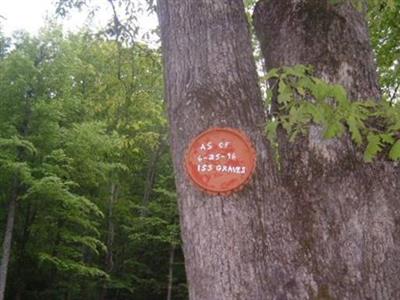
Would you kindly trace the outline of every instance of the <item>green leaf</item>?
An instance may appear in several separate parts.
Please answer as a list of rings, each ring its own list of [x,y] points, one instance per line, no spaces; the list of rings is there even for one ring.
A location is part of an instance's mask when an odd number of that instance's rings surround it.
[[[272,89],[267,89],[266,94],[266,99],[265,103],[266,107],[269,107],[272,103],[273,92]]]
[[[359,124],[355,118],[354,116],[350,116],[347,120],[347,124],[348,124],[352,139],[357,145],[361,145],[362,143],[362,136],[360,131]]]
[[[277,128],[279,123],[275,120],[272,120],[266,125],[265,130],[268,139],[271,143],[275,143],[277,138]]]
[[[310,92],[314,90],[315,83],[310,76],[302,76],[296,83],[296,85],[297,89],[301,88],[302,90],[306,90],[310,91]]]
[[[329,96],[330,96],[336,99],[339,103],[344,104],[349,103],[348,99],[347,98],[347,93],[343,86],[336,84],[331,86],[329,92]]]
[[[328,124],[325,130],[324,134],[324,138],[329,139],[341,136],[343,133],[344,129],[343,125],[339,122],[335,121]]]
[[[307,72],[311,70],[311,67],[299,64],[291,67],[283,67],[283,72],[286,76],[289,75],[300,78],[305,76]]]
[[[37,153],[37,150],[34,145],[30,142],[17,136],[13,136],[12,138],[6,139],[0,138],[0,147],[1,147],[20,148],[26,150],[29,154],[33,155]]]
[[[382,149],[381,138],[379,135],[373,133],[369,133],[371,134],[368,134],[367,139],[368,143],[366,148],[364,152],[364,160],[367,162],[372,162],[372,161]]]
[[[314,96],[316,100],[320,101],[324,100],[328,97],[329,97],[330,88],[329,84],[318,78],[314,78],[313,76],[314,85],[310,86],[312,95]]]
[[[388,133],[383,133],[385,134],[380,134],[380,135],[382,142],[386,143],[387,144],[392,145],[395,141],[395,140],[392,134]]]
[[[274,123],[268,124],[266,128],[266,134],[270,140],[276,140],[276,127],[281,126],[292,142],[298,135],[306,133],[311,123],[321,125],[325,128],[324,137],[328,138],[340,137],[345,131],[347,126],[352,140],[357,146],[361,146],[366,139],[368,143],[365,148],[364,157],[366,161],[372,161],[375,156],[385,148],[391,147],[390,159],[398,159],[398,142],[395,143],[394,135],[400,131],[400,105],[395,101],[388,102],[387,98],[379,102],[373,99],[368,99],[357,101],[350,101],[344,86],[337,84],[331,84],[321,79],[310,75],[311,71],[308,67],[298,65],[291,67],[284,67],[280,69],[274,69],[273,73],[278,79],[278,116]]]
[[[278,74],[279,69],[275,68],[272,69],[266,74],[264,78],[265,80],[269,80],[273,78],[279,78],[279,72]]]
[[[392,147],[389,153],[389,158],[393,160],[400,160],[400,140],[397,140]]]
[[[323,110],[310,103],[309,102],[308,109],[309,113],[312,115],[313,121],[317,124],[318,124],[322,125],[324,121],[325,117],[324,118]]]
[[[279,85],[279,89],[278,102],[280,104],[284,107],[287,107],[290,101],[292,100],[293,96],[293,92],[291,88],[283,81],[280,81]]]
[[[400,120],[397,121],[397,122],[392,125],[388,128],[390,131],[399,131],[400,129]]]
[[[46,263],[52,265],[59,270],[65,272],[72,274],[75,276],[90,277],[99,279],[102,278],[109,278],[108,274],[98,268],[93,267],[89,267],[81,263],[68,259],[59,258],[44,252],[39,254],[39,260],[42,264]]]

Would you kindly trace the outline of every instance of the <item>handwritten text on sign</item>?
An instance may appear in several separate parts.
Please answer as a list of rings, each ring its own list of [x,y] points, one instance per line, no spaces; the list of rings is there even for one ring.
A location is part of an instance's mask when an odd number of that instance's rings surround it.
[[[186,168],[193,182],[205,191],[215,194],[227,194],[238,189],[242,188],[249,179],[255,167],[255,152],[249,139],[240,131],[229,128],[214,128],[204,132],[194,139],[187,152],[186,161]]]

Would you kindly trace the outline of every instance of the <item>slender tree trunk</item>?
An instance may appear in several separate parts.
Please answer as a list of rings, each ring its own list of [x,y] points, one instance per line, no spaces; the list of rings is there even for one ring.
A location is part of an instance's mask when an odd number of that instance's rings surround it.
[[[7,217],[7,221],[5,233],[2,250],[2,256],[0,268],[0,300],[3,300],[5,296],[5,292],[7,277],[8,268],[10,257],[11,252],[13,231],[15,222],[15,214],[18,198],[18,180],[15,175],[12,189],[12,193],[9,205]]]
[[[25,284],[27,275],[24,271],[24,267],[26,262],[27,255],[26,251],[26,247],[30,239],[31,227],[36,217],[37,210],[31,206],[33,206],[30,201],[27,205],[27,209],[25,215],[22,233],[19,237],[16,235],[16,258],[17,256],[16,262],[18,273],[17,271],[18,276],[16,280],[17,281],[16,286],[17,287],[16,291],[15,300],[21,300],[23,296],[25,289]]]
[[[112,247],[113,247],[115,232],[113,217],[113,212],[115,203],[118,196],[118,186],[112,181],[110,189],[110,194],[108,206],[108,213],[107,220],[108,218],[107,239],[107,252],[105,261],[106,271],[108,274],[112,271],[114,266],[113,255]],[[100,299],[105,300],[107,297],[107,284],[104,282],[101,294]]]
[[[161,153],[162,147],[161,143],[153,152],[151,156],[151,157],[147,171],[146,178],[145,187],[142,204],[146,208],[147,208],[150,198],[152,189],[153,189],[156,172],[158,164],[158,161]],[[141,213],[145,214],[145,210]]]
[[[147,207],[149,203],[151,195],[155,182],[155,180],[157,172],[158,162],[163,151],[166,147],[165,141],[164,141],[163,137],[160,137],[159,142],[159,144],[152,154],[151,157],[147,171],[146,178],[145,187],[142,204],[144,208],[141,212],[141,215],[144,216],[147,214]]]
[[[108,220],[107,241],[107,247],[106,268],[107,272],[111,272],[113,268],[114,264],[113,259],[113,254],[112,249],[114,241],[115,231],[113,217],[113,212],[116,199],[117,199],[118,189],[117,185],[113,182],[111,185],[109,201],[108,210]]]
[[[364,164],[346,136],[341,140],[323,140],[320,128],[312,127],[308,136],[291,145],[282,134],[280,153],[283,168],[278,172],[274,165],[269,145],[265,141],[263,130],[265,119],[242,1],[236,0],[158,0],[158,11],[161,28],[166,82],[166,94],[171,133],[171,142],[179,201],[182,233],[190,299],[220,300],[243,299],[255,300],[274,299],[400,299],[400,249],[399,168],[385,162]],[[259,3],[256,13],[256,26],[268,67],[301,63],[315,65],[319,75],[330,81],[343,84],[353,99],[380,98],[367,31],[362,16],[348,5],[333,8],[327,0],[270,0]],[[225,197],[208,195],[194,188],[184,169],[184,156],[191,139],[204,130],[214,126],[239,128],[248,134],[257,151],[257,166],[254,176],[244,190]]]
[[[15,217],[18,199],[20,193],[22,193],[20,185],[20,181],[16,173],[13,178],[13,181],[11,189],[11,198],[10,200],[7,218],[6,230],[3,243],[3,247],[2,258],[0,268],[0,300],[4,300],[6,286],[8,269],[10,258],[12,246],[13,233],[15,221]],[[29,88],[26,90],[25,101],[23,111],[23,116],[24,116],[20,125],[19,132],[23,138],[27,137],[29,132],[29,125],[31,120],[32,114],[33,90]],[[22,161],[24,155],[23,150],[17,148],[16,155],[18,160]],[[35,68],[39,62],[42,58],[38,57],[35,61]]]
[[[167,296],[167,300],[172,300],[172,296],[173,280],[173,269],[174,261],[175,249],[175,245],[171,245],[170,251],[169,262],[169,268],[168,283]]]

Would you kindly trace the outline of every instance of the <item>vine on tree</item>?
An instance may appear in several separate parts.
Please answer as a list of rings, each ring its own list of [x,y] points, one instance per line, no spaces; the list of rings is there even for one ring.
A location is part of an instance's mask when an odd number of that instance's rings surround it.
[[[272,86],[267,92],[267,106],[271,109],[272,99],[276,97],[276,107],[272,113],[272,117],[266,126],[266,135],[273,145],[277,145],[277,130],[280,126],[288,135],[291,142],[299,136],[307,134],[311,124],[322,126],[324,131],[324,137],[328,139],[341,137],[346,131],[350,133],[351,138],[358,148],[363,150],[365,162],[371,162],[378,157],[387,157],[392,160],[396,161],[400,160],[400,104],[383,100],[379,101],[374,100],[354,101],[349,99],[345,90],[341,85],[328,83],[312,75],[313,71],[311,66],[298,65],[291,67],[286,67],[270,70],[266,76]]]

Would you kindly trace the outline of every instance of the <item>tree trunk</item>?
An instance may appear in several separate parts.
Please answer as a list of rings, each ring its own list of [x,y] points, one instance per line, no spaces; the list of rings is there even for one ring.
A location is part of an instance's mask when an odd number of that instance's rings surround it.
[[[308,136],[290,145],[282,135],[280,152],[282,169],[278,172],[271,157],[270,147],[264,137],[265,118],[243,5],[241,0],[158,0],[158,11],[162,37],[171,143],[179,202],[183,243],[190,299],[224,300],[307,299],[400,299],[400,229],[400,211],[397,196],[400,192],[398,180],[400,171],[391,164],[382,162],[364,164],[347,138],[340,140],[323,140],[320,128],[312,127]],[[318,74],[329,81],[344,84],[352,98],[380,97],[365,24],[360,14],[349,6],[331,7],[327,1],[269,0],[257,5],[256,26],[268,67],[301,63],[315,65]],[[257,164],[255,173],[245,189],[229,196],[211,196],[194,188],[184,169],[184,155],[191,139],[204,130],[214,126],[239,128],[249,135],[257,151]]]
[[[297,256],[294,260],[292,276],[287,278],[286,282],[294,279],[287,295],[299,299],[310,299],[314,297],[326,299],[400,299],[400,204],[398,197],[400,190],[399,180],[400,170],[392,163],[380,161],[372,164],[365,164],[347,136],[341,139],[323,140],[320,128],[313,126],[307,136],[291,144],[281,133],[280,142],[280,155],[282,163],[281,181],[291,196],[293,203],[292,222],[293,236],[300,244]],[[367,25],[362,14],[349,4],[333,5],[327,0],[322,1],[267,0],[259,2],[255,10],[254,23],[260,42],[267,69],[298,64],[313,65],[318,76],[332,83],[339,83],[345,87],[351,99],[379,99],[380,95]],[[301,277],[296,275],[301,270]]]
[[[399,229],[400,205],[398,197],[400,191],[399,178],[399,168],[392,163],[380,161],[372,164],[365,164],[347,136],[341,139],[323,140],[320,127],[312,126],[308,136],[290,144],[286,138],[281,136],[280,156],[282,160],[282,171],[280,175],[285,188],[292,196],[294,203],[293,219],[294,237],[301,245],[294,265],[302,268],[302,278],[296,278],[288,292],[295,299],[310,299],[321,297],[328,299],[400,299],[400,234]],[[288,65],[312,64],[320,77],[333,83],[340,83],[346,88],[351,99],[376,99],[380,97],[372,51],[369,42],[367,25],[361,13],[348,4],[334,6],[328,1],[311,1],[270,0],[258,2],[254,17],[256,31],[259,38],[267,69]],[[309,290],[303,297],[301,290]]]
[[[277,200],[281,191],[274,176],[271,152],[265,141],[263,130],[265,117],[244,9],[242,1],[172,0],[158,0],[158,11],[162,37],[166,85],[166,94],[171,134],[171,142],[179,201],[180,218],[190,299],[228,300],[237,299],[267,299],[267,290],[273,288],[268,281],[271,277],[280,276],[284,273],[278,263],[268,265],[269,257],[289,261],[294,254],[287,256],[283,247],[291,244],[290,235],[285,235],[271,243],[267,239],[266,231],[274,235],[289,231],[289,216],[279,213],[286,210],[284,202]],[[229,196],[211,196],[197,189],[189,179],[184,169],[184,155],[190,141],[201,132],[213,126],[239,128],[249,136],[257,151],[257,164],[255,172],[246,188]],[[268,217],[273,213],[279,215],[279,223]]]
[[[21,183],[16,171],[13,180],[11,190],[11,197],[7,217],[7,221],[5,234],[3,242],[3,249],[0,270],[0,300],[4,300],[7,279],[8,267],[9,264],[12,246],[13,232],[14,228],[16,211],[19,194],[22,194],[21,187]],[[27,138],[29,131],[29,126],[32,115],[32,104],[34,92],[30,87],[26,92],[25,101],[23,109],[23,118],[18,131],[23,138]],[[24,151],[18,147],[16,151],[17,161],[23,161]],[[42,58],[37,58],[35,62],[35,67],[37,66]]]
[[[7,221],[2,251],[2,256],[0,268],[0,300],[3,300],[5,296],[5,292],[7,277],[8,267],[9,263],[12,244],[12,240],[13,232],[15,221],[15,213],[17,204],[18,196],[18,180],[16,176],[15,176],[12,188],[12,193],[9,205],[7,217]]]
[[[17,273],[16,284],[15,300],[19,300],[23,299],[23,295],[25,291],[27,278],[30,275],[24,272],[24,267],[27,262],[27,258],[28,254],[26,249],[30,238],[31,231],[32,225],[35,221],[37,210],[34,208],[32,208],[32,202],[28,202],[25,214],[24,221],[21,234],[16,236],[15,240],[16,244],[16,260],[15,264],[18,271]]]
[[[174,263],[175,247],[174,245],[171,245],[170,251],[169,262],[169,268],[168,281],[167,296],[167,300],[171,300],[172,298],[173,279],[173,267]]]
[[[159,139],[159,144],[153,152],[151,156],[147,171],[143,198],[142,203],[143,208],[141,211],[141,216],[146,216],[148,212],[148,206],[150,199],[151,194],[154,186],[156,175],[158,165],[158,161],[162,152],[162,151],[165,147],[164,142],[162,138]]]
[[[110,189],[110,193],[108,207],[108,213],[107,217],[108,221],[107,236],[107,252],[105,260],[105,269],[107,273],[111,273],[114,267],[113,254],[112,248],[114,242],[115,230],[113,218],[113,214],[114,206],[118,196],[118,186],[112,181]],[[107,299],[107,283],[104,283],[101,292],[100,299],[104,300]]]
[[[112,271],[114,266],[112,249],[114,241],[115,231],[113,217],[114,219],[113,212],[115,203],[117,198],[118,192],[118,186],[114,183],[111,184],[108,211],[108,220],[107,241],[107,249],[106,264],[106,268],[107,272],[111,272]]]

